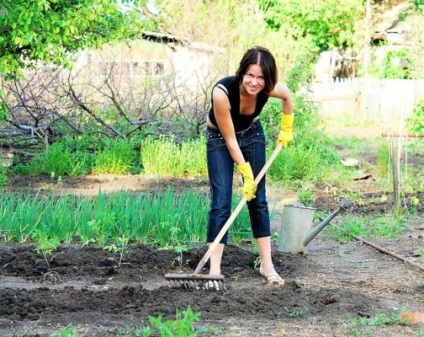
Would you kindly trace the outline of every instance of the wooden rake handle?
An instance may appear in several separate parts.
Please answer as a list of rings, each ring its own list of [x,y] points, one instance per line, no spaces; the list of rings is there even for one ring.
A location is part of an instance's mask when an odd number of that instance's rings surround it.
[[[247,201],[247,199],[244,195],[243,197],[237,206],[232,213],[230,217],[226,222],[212,243],[210,244],[208,249],[204,256],[199,263],[193,274],[198,274],[202,269],[207,262],[214,251],[225,234],[236,218]],[[258,184],[264,176],[266,172],[269,168],[279,153],[282,148],[282,143],[279,143],[255,179],[255,184]]]

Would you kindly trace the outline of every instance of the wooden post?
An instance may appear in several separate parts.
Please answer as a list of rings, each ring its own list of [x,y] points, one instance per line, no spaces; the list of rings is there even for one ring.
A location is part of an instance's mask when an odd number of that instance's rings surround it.
[[[397,143],[400,143],[400,137],[417,138],[424,138],[424,133],[408,133],[404,134],[400,133],[382,133],[381,136],[384,137],[390,137],[391,141],[391,152],[393,163],[393,180],[394,202],[394,212],[397,216],[400,206],[400,195],[399,197],[400,189],[400,174],[399,165],[400,167],[399,158],[399,148]],[[397,141],[394,140],[397,139]]]

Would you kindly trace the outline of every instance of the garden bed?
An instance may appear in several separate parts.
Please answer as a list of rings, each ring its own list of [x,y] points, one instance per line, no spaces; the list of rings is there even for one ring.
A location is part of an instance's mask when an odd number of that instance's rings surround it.
[[[183,253],[182,263],[178,252],[130,243],[118,269],[118,254],[96,246],[59,246],[49,258],[50,270],[41,254],[37,254],[34,246],[22,244],[2,244],[0,259],[0,336],[50,336],[70,326],[78,336],[116,336],[130,326],[140,327],[148,324],[148,317],[162,315],[166,318],[175,318],[176,310],[184,310],[189,306],[196,312],[201,312],[201,319],[195,326],[207,330],[203,335],[238,336],[349,336],[370,331],[376,336],[421,336],[424,327],[419,325],[403,325],[394,319],[403,311],[424,312],[424,288],[423,271],[354,240],[342,244],[330,239],[326,233],[320,233],[309,245],[309,254],[292,254],[279,252],[275,240],[273,256],[276,267],[288,284],[282,289],[265,289],[254,266],[255,256],[249,243],[236,247],[230,245],[224,254],[223,269],[228,291],[222,292],[173,289],[169,288],[164,277],[165,273],[192,272],[205,252],[204,246]],[[106,193],[125,189],[136,192],[158,189],[171,185],[175,188],[195,188],[207,192],[207,182],[195,180],[157,180],[134,176],[112,176],[65,178],[59,183],[49,177],[32,179],[27,177],[10,178],[7,191],[24,191],[30,186],[33,191],[95,195],[100,189]],[[424,245],[424,226],[421,209],[400,236],[395,238],[371,238],[372,242],[424,266],[424,257],[417,254]],[[366,216],[391,211],[390,197],[384,202],[374,203],[380,194],[372,189],[369,195],[364,194],[362,207],[356,207],[353,211]],[[319,188],[316,192],[316,206],[324,213],[330,213],[338,205],[334,197]],[[281,201],[291,196],[277,187],[269,186],[270,205],[278,215],[281,210]],[[368,180],[357,181],[357,189],[366,192],[371,188]],[[279,219],[277,215],[273,219],[273,227],[278,230]],[[418,194],[422,206],[424,195]],[[337,216],[332,222],[337,225]]]

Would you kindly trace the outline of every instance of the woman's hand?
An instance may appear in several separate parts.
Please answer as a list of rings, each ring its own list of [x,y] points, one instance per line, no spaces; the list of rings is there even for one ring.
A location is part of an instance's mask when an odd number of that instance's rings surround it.
[[[237,166],[238,171],[242,174],[243,178],[243,185],[241,189],[242,193],[242,195],[246,197],[248,202],[249,201],[256,197],[255,196],[257,186],[256,185],[254,181],[254,178],[251,166],[249,162],[246,162],[246,163],[238,165]]]
[[[277,143],[282,143],[282,146],[285,147],[293,140],[293,127],[294,115],[292,114],[283,114],[281,120],[281,128],[277,141]]]

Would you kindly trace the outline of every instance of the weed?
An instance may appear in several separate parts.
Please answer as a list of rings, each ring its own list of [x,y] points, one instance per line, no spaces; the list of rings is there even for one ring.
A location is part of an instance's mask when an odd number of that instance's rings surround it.
[[[162,316],[155,317],[149,316],[149,322],[153,328],[160,332],[161,337],[185,337],[196,336],[196,332],[193,325],[200,320],[200,312],[194,313],[190,306],[185,310],[183,311],[176,310],[176,320],[168,320],[164,321]]]
[[[52,335],[52,337],[78,337],[79,335],[75,332],[75,328],[73,327],[67,327]]]
[[[298,309],[290,310],[289,308],[285,307],[284,308],[285,312],[283,311],[274,312],[274,316],[277,317],[283,317],[286,312],[288,316],[293,318],[302,317],[309,312],[309,308],[305,307]]]
[[[129,238],[124,235],[121,236],[116,238],[116,243],[118,244],[112,244],[104,247],[104,249],[110,251],[114,253],[118,253],[119,251],[119,260],[117,261],[119,269],[121,267],[122,261],[125,251],[126,248],[129,241]]]
[[[94,160],[94,164],[92,168],[92,174],[126,174],[130,173],[133,164],[135,160],[135,155],[132,143],[126,140],[113,140],[109,146],[103,149],[96,154]]]
[[[313,191],[312,186],[305,186],[307,187],[302,186],[302,188],[297,197],[298,201],[299,202],[308,207],[313,206]]]
[[[405,324],[405,322],[401,320],[397,314],[393,314],[392,316],[388,316],[384,313],[377,313],[374,317],[370,317],[352,318],[347,320],[347,322],[356,326],[371,326],[392,325]]]
[[[36,243],[36,252],[40,254],[41,253],[42,254],[45,261],[49,270],[50,270],[50,266],[48,257],[57,247],[59,243],[59,241],[58,240],[53,238],[49,238],[43,235],[42,231],[37,230],[34,232],[34,236]]]
[[[292,317],[302,317],[309,312],[309,309],[306,307],[303,308],[289,312],[289,316]]]

